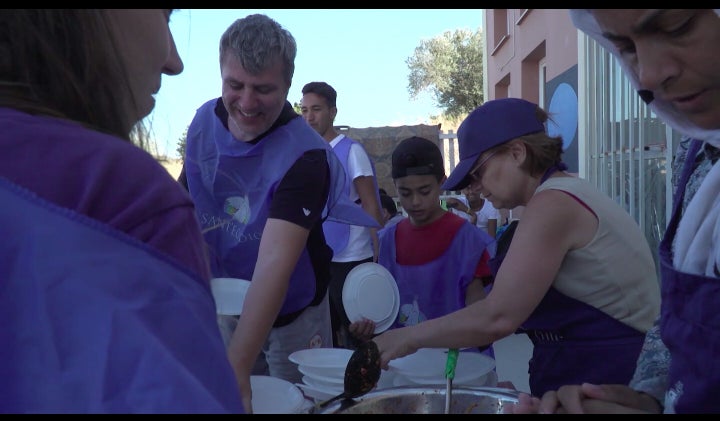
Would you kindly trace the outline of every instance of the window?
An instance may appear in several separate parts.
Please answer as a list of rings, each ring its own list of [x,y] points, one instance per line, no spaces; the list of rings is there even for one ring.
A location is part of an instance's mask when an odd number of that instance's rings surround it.
[[[641,99],[623,73],[616,59],[589,37],[582,35],[579,45],[580,59],[578,76],[580,91],[585,93],[580,99],[580,111],[585,122],[580,129],[586,149],[584,156],[586,172],[581,175],[606,193],[627,210],[640,225],[656,258],[656,266],[659,270],[657,251],[668,220],[672,201],[671,174],[672,157],[681,137],[660,121]]]

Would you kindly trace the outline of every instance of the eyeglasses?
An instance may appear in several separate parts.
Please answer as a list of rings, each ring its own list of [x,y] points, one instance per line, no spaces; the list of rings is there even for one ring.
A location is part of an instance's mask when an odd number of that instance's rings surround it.
[[[496,155],[498,151],[494,151],[489,154],[483,159],[480,162],[475,168],[471,170],[468,174],[473,182],[481,182],[482,178],[484,174],[482,170],[485,165],[492,157]]]

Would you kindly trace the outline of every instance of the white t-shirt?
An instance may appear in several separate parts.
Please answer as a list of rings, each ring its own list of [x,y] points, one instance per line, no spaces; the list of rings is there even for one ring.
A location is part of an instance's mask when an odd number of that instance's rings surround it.
[[[483,206],[480,210],[475,212],[477,217],[476,226],[486,231],[487,232],[488,220],[494,219],[499,222],[500,218],[500,212],[488,200],[484,200]],[[455,208],[451,208],[450,210],[457,215],[460,216],[469,221],[470,219],[470,215]],[[465,196],[460,196],[456,198],[464,204],[464,205],[469,207],[467,199]]]
[[[370,233],[370,228],[361,226],[350,225],[350,230],[348,244],[344,250],[333,256],[332,262],[349,262],[362,260],[373,256],[372,240]],[[348,157],[347,168],[347,172],[352,180],[362,176],[373,176],[372,164],[369,157],[360,144],[351,144],[351,146]],[[357,201],[359,196],[353,182],[350,186],[350,192],[349,197],[351,201]],[[334,148],[344,135],[340,134],[330,142],[330,146]]]
[[[476,225],[482,229],[487,230],[488,220],[494,219],[499,222],[500,218],[500,214],[499,210],[494,207],[488,200],[484,200],[483,206],[480,210],[476,212],[477,218]]]

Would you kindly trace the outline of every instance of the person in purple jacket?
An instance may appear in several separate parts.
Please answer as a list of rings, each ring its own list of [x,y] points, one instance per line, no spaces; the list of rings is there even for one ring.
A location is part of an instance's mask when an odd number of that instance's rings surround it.
[[[209,284],[209,267],[192,201],[187,193],[143,147],[147,141],[141,121],[154,109],[154,95],[160,87],[162,74],[176,75],[184,69],[168,25],[171,9],[15,9],[0,14],[0,239],[0,413],[243,413],[243,406],[216,322],[215,307]]]

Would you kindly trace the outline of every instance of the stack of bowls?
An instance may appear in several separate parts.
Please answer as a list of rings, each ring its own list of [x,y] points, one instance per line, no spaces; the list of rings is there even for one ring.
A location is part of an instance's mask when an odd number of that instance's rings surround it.
[[[303,374],[302,383],[295,384],[302,390],[306,397],[311,398],[317,401],[328,399],[343,392],[344,388],[344,375],[347,364],[353,352],[352,350],[340,348],[311,348],[294,352],[289,356],[290,360],[298,365],[298,370]]]

